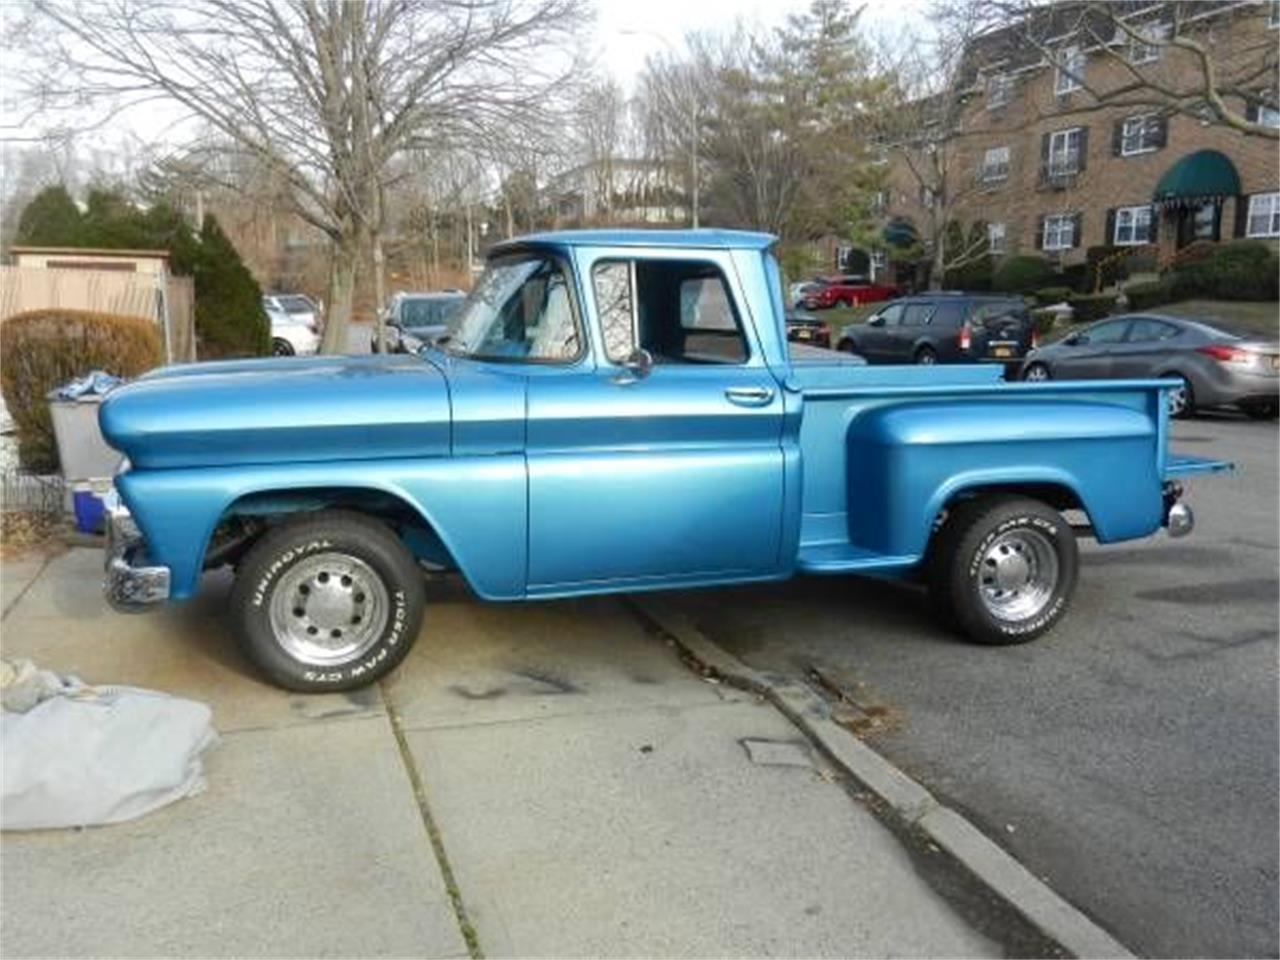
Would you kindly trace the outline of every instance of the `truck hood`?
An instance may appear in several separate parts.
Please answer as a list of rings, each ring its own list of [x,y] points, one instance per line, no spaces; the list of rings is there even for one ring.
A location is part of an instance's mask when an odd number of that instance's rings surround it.
[[[99,408],[101,431],[109,444],[126,455],[135,467],[163,468],[287,462],[446,456],[450,453],[450,406],[448,386],[440,370],[424,358],[401,356],[285,358],[190,364],[158,369],[111,393]]]

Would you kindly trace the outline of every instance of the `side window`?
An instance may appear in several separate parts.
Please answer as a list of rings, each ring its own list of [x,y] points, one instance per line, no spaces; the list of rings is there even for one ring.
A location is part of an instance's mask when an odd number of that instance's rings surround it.
[[[935,305],[928,302],[914,303],[906,305],[903,311],[900,323],[905,327],[916,327],[923,326],[928,322],[934,311]]]
[[[744,363],[749,356],[746,338],[725,278],[714,264],[696,261],[640,260],[632,261],[601,261],[592,270],[592,280],[607,360],[621,364],[638,347],[645,349],[661,364]]]
[[[1120,342],[1130,322],[1126,321],[1115,321],[1117,322],[1104,323],[1087,330],[1088,342],[1095,344]]]
[[[893,304],[883,310],[878,314],[883,320],[882,326],[887,328],[899,325],[904,308],[902,304]]]
[[[1176,336],[1180,333],[1179,329],[1173,325],[1156,320],[1143,318],[1135,320],[1132,324],[1127,338],[1129,342],[1150,342],[1166,340]]]
[[[933,327],[949,329],[959,327],[963,319],[965,310],[965,303],[956,301],[948,301],[940,304],[928,323]]]

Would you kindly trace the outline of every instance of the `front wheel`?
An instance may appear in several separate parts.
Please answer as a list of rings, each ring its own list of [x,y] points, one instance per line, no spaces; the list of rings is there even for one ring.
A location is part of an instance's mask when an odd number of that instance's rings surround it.
[[[425,603],[424,580],[407,548],[385,525],[358,513],[330,509],[292,519],[263,536],[250,550],[238,571],[230,602],[245,653],[270,681],[286,689],[313,692],[349,689],[371,683],[389,672],[404,658],[417,636]]]
[[[1050,380],[1050,372],[1045,364],[1037,362],[1028,366],[1023,375],[1024,380],[1030,382],[1040,382]]]
[[[1195,412],[1195,402],[1194,393],[1191,383],[1186,377],[1179,375],[1174,378],[1178,381],[1178,385],[1170,390],[1167,395],[1168,408],[1170,417],[1177,419],[1183,419],[1191,417]]]
[[[1059,512],[1038,501],[1015,496],[993,496],[963,502],[954,509],[937,535],[938,539],[931,552],[930,593],[941,614],[975,642],[992,646],[1025,643],[1050,630],[1064,614],[1077,581],[1078,549],[1071,527]]]
[[[295,351],[292,345],[289,341],[282,338],[273,338],[272,343],[272,356],[293,356]]]

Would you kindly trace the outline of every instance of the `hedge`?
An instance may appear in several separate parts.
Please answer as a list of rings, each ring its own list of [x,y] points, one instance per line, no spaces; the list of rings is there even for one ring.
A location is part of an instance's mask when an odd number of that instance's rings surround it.
[[[1068,302],[1072,308],[1072,321],[1078,323],[1089,323],[1103,318],[1109,315],[1115,307],[1117,300],[1117,296],[1113,294],[1081,294],[1072,296]]]
[[[994,273],[992,285],[993,289],[999,292],[1014,293],[1027,293],[1044,287],[1050,284],[1054,278],[1055,271],[1051,263],[1043,257],[1022,255],[1007,258]]]
[[[56,308],[31,311],[11,316],[0,323],[0,391],[16,427],[21,467],[34,472],[54,472],[59,464],[47,399],[48,392],[95,369],[124,377],[134,377],[160,364],[162,357],[161,339],[154,321],[144,318]]]
[[[1168,279],[1145,281],[1130,284],[1124,287],[1124,292],[1128,302],[1128,309],[1135,311],[1143,311],[1172,301],[1172,295],[1173,283]]]
[[[1275,253],[1265,244],[1254,240],[1241,240],[1224,244],[1216,250],[1210,263],[1214,293],[1221,299],[1236,300],[1276,300],[1280,291],[1280,264]]]
[[[1034,291],[1033,296],[1037,306],[1046,306],[1066,302],[1072,294],[1072,290],[1064,286],[1051,286]]]

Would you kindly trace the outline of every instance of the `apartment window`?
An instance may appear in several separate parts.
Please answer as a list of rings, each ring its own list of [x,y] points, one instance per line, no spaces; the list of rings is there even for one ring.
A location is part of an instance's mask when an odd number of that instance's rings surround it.
[[[1246,233],[1248,237],[1273,237],[1280,236],[1280,193],[1273,192],[1253,195],[1249,199]]]
[[[1063,250],[1070,249],[1076,245],[1075,239],[1076,216],[1067,214],[1046,216],[1043,221],[1042,234],[1042,248],[1047,251]]]
[[[935,200],[935,193],[933,189],[926,185],[921,185],[919,192],[919,196],[921,205],[927,208],[932,208]]]
[[[1131,156],[1154,151],[1160,148],[1161,124],[1155,114],[1146,114],[1127,118],[1123,121],[1121,133],[1121,156]]]
[[[988,247],[989,253],[993,255],[999,255],[1004,253],[1006,248],[1006,224],[1002,222],[994,222],[987,225]]]
[[[1268,26],[1272,28],[1280,28],[1280,0],[1270,0],[1269,4],[1270,10],[1268,20]]]
[[[1160,59],[1162,43],[1168,39],[1171,33],[1171,25],[1163,23],[1157,23],[1138,28],[1134,31],[1141,37],[1131,39],[1130,48],[1130,63],[1136,65],[1155,62]]]
[[[985,182],[992,182],[1005,180],[1009,176],[1010,160],[1010,148],[1006,146],[987,148],[984,154],[981,172],[981,179]]]
[[[1280,109],[1273,107],[1263,106],[1258,109],[1258,122],[1262,125],[1274,128],[1280,128]]]
[[[1084,75],[1085,59],[1085,53],[1077,46],[1072,46],[1061,49],[1055,79],[1055,93],[1060,96],[1082,88],[1082,80]]]
[[[1148,205],[1129,207],[1116,209],[1112,242],[1116,245],[1136,245],[1148,243],[1150,239],[1152,217],[1152,207]]]
[[[986,90],[986,109],[996,109],[1009,103],[1012,98],[1013,78],[1004,73],[997,73],[987,77]]]
[[[881,215],[887,210],[889,199],[887,191],[879,190],[873,193],[871,205],[872,213],[876,215]]]
[[[1078,173],[1081,168],[1081,147],[1083,136],[1083,127],[1050,133],[1047,159],[1048,173],[1052,176],[1062,176]]]

